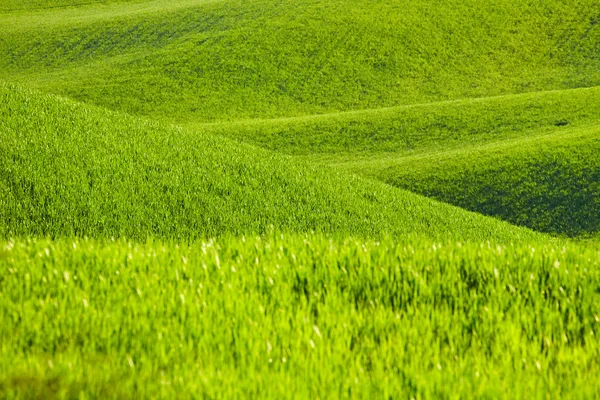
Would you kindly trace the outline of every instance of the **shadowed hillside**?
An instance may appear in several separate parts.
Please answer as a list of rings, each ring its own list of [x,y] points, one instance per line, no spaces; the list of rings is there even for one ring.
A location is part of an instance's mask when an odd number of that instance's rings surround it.
[[[591,235],[600,232],[600,125],[586,127],[557,130],[544,136],[503,142],[491,145],[468,146],[459,150],[444,152],[428,155],[372,162],[372,172],[380,180],[478,212],[499,217],[512,223],[541,231],[572,236]],[[365,171],[370,168],[364,164],[360,167]]]

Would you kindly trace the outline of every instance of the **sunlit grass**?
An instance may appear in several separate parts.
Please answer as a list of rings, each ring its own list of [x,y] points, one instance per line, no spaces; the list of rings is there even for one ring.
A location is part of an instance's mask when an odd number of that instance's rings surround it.
[[[489,0],[380,0],[4,0],[0,10],[0,398],[599,398],[600,308],[600,140],[600,3],[596,0]],[[577,239],[554,238],[536,230]]]
[[[103,237],[122,237],[143,240],[154,237],[183,240],[227,234],[264,233],[271,226],[285,232],[322,232],[342,236],[348,234],[375,238],[385,233],[399,235],[415,233],[437,238],[510,241],[538,237],[534,232],[519,228],[379,183],[344,174],[331,168],[312,166],[297,160],[216,136],[206,135],[136,118],[9,86],[0,86],[0,150],[4,156],[0,158],[0,236]]]
[[[290,116],[403,105],[434,101],[595,86],[600,84],[599,60],[596,46],[600,32],[595,23],[600,7],[596,0],[583,0],[567,4],[563,1],[445,0],[432,5],[429,0],[404,2],[353,0],[316,1],[306,0],[152,1],[85,5],[42,13],[25,11],[0,14],[4,33],[0,48],[0,79],[16,80],[38,88],[115,109],[181,123]]]
[[[600,304],[600,254],[594,246],[582,244],[549,244],[535,241],[521,245],[472,244],[411,238],[385,238],[377,242],[349,239],[332,240],[321,235],[281,236],[276,234],[260,238],[226,238],[183,245],[158,242],[138,243],[84,240],[17,240],[2,243],[0,262],[0,394],[45,395],[56,393],[97,397],[274,397],[486,397],[594,397],[598,396]]]

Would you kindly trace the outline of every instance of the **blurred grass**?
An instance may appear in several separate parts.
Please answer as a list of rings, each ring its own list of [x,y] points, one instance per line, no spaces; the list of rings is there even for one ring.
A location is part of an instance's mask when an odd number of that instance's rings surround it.
[[[259,238],[224,238],[185,245],[156,242],[139,243],[86,240],[20,240],[1,243],[6,255],[0,259],[0,396],[132,397],[139,398],[238,397],[285,398],[299,397],[532,398],[592,398],[600,394],[598,383],[600,255],[595,245],[537,242],[505,246],[434,241],[412,237],[367,242],[350,238],[335,240],[319,235],[285,236],[274,234]]]

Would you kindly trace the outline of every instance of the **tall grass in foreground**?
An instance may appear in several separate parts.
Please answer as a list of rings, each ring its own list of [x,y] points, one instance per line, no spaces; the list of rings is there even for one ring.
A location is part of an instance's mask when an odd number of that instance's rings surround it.
[[[489,243],[480,244],[440,243],[418,238],[386,239],[380,241],[332,240],[320,235],[282,237],[275,235],[262,238],[228,238],[185,245],[78,240],[19,240],[0,243],[0,397],[53,397],[194,397],[330,398],[339,397],[450,398],[483,397],[529,398],[568,397],[594,398],[600,396],[600,339],[600,251],[591,244],[556,244],[532,243],[505,247]]]

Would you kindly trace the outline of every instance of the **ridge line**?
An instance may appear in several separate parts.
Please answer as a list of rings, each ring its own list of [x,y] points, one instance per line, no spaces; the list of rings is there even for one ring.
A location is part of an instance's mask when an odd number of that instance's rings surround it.
[[[494,96],[466,98],[418,103],[411,104],[352,110],[294,116],[270,118],[251,118],[227,121],[201,122],[196,123],[190,122],[174,123],[177,125],[188,128],[197,128],[221,126],[251,124],[267,124],[277,122],[290,122],[317,119],[325,119],[338,116],[348,116],[409,109],[441,105],[461,104],[476,103],[512,97],[517,98],[533,97],[537,95],[547,95],[555,93],[593,90],[600,89],[600,85],[587,87],[549,90],[501,95]]]

